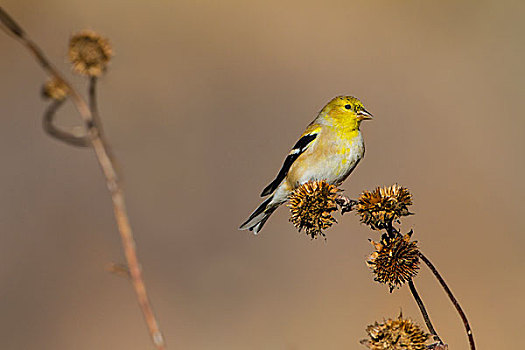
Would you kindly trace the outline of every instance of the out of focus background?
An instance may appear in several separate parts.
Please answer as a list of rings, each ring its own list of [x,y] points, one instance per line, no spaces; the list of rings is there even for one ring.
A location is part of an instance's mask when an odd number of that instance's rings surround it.
[[[376,119],[362,125],[367,149],[366,157],[342,187],[354,199],[363,190],[397,182],[413,191],[415,215],[403,221],[403,230],[415,229],[414,238],[443,274],[468,314],[479,349],[515,349],[516,335],[522,332],[525,307],[523,210],[525,197],[524,116],[525,5],[519,1],[198,1],[4,0],[1,5],[17,20],[79,89],[85,90],[85,80],[71,75],[65,52],[70,34],[83,29],[94,29],[110,39],[116,54],[100,84],[100,108],[107,132],[123,172],[129,210],[150,295],[170,349],[361,349],[367,324],[402,313],[424,325],[416,305],[406,286],[389,294],[386,286],[375,283],[364,259],[373,251],[367,239],[379,239],[352,214],[337,217],[340,223],[327,231],[327,240],[311,240],[288,223],[289,211],[281,207],[258,237],[236,229],[259,203],[259,191],[273,179],[290,147],[329,98],[343,93],[360,97]],[[152,347],[130,283],[103,270],[108,263],[124,261],[105,183],[91,150],[71,148],[44,135],[40,121],[46,104],[38,95],[46,76],[21,44],[0,32],[0,160],[0,348],[10,349],[147,349]],[[424,266],[415,281],[441,337],[454,349],[468,348],[464,328],[448,299]],[[79,124],[71,104],[58,114],[62,125]]]

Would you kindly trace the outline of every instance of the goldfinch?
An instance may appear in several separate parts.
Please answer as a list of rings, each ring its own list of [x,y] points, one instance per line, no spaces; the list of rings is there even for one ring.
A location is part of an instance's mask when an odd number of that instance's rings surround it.
[[[365,150],[363,138],[359,128],[362,121],[372,119],[372,115],[368,112],[357,98],[350,96],[339,96],[334,98],[322,109],[314,120],[306,129],[287,156],[277,176],[261,193],[261,197],[270,195],[249,217],[240,227],[241,230],[249,230],[256,234],[260,231],[273,212],[282,204],[287,201],[289,195],[299,186],[309,181],[324,180],[331,184],[338,186],[347,178],[363,157]]]

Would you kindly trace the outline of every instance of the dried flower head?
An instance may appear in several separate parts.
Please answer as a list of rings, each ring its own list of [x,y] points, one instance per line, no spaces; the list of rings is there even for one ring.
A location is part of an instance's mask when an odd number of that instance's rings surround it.
[[[368,334],[369,339],[363,339],[360,343],[372,350],[422,350],[426,349],[426,343],[429,338],[429,334],[424,331],[416,324],[410,320],[404,319],[401,314],[396,320],[389,319],[384,321],[381,323],[376,322],[372,325],[369,325],[366,330]]]
[[[291,212],[291,216],[290,220],[300,232],[304,228],[307,234],[316,239],[318,235],[325,235],[322,231],[330,227],[336,220],[331,216],[331,212],[337,210],[337,205],[336,200],[338,196],[339,188],[329,184],[325,181],[310,181],[295,189],[289,197],[289,201],[288,206]]]
[[[372,253],[367,261],[368,266],[371,268],[375,276],[374,280],[380,283],[388,284],[391,292],[394,288],[399,286],[416,276],[419,268],[419,252],[416,241],[410,241],[411,232],[403,236],[399,234],[393,236],[383,235],[381,242],[378,243],[371,241],[376,251]]]
[[[112,50],[109,41],[93,31],[86,30],[72,36],[69,43],[69,47],[68,56],[73,65],[73,70],[80,75],[93,76],[100,76],[106,69],[108,63],[112,55]]]
[[[42,94],[45,98],[49,98],[60,101],[65,99],[69,94],[69,89],[67,85],[61,80],[56,78],[52,78],[46,82],[42,88]]]
[[[372,192],[364,191],[358,200],[355,210],[361,217],[361,221],[376,230],[380,230],[389,227],[393,221],[398,219],[403,216],[412,214],[408,211],[408,206],[412,205],[412,196],[407,189],[395,183],[393,186],[381,188],[379,187]]]

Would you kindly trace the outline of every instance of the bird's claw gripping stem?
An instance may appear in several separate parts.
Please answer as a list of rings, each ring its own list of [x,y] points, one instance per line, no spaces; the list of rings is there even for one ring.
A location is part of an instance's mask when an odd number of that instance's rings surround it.
[[[353,206],[357,205],[357,201],[351,199],[343,195],[339,195],[337,199],[336,200],[337,204],[341,207],[341,214],[344,214],[345,212],[349,212],[353,210]]]

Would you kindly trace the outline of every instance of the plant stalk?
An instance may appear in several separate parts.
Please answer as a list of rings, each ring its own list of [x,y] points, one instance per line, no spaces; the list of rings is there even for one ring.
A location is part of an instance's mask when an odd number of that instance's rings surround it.
[[[108,143],[103,137],[100,127],[100,121],[95,119],[91,110],[85,101],[69,82],[64,79],[60,73],[45,56],[42,50],[34,43],[20,26],[0,6],[0,22],[4,25],[7,32],[20,41],[33,55],[42,68],[51,76],[62,82],[66,86],[86,128],[87,134],[105,178],[107,187],[110,192],[115,216],[132,282],[134,289],[151,337],[155,347],[159,350],[165,350],[165,343],[146,291],[146,289],[136,251],[136,247],[124,200],[124,193],[119,181]],[[92,80],[93,92],[94,97],[94,84]],[[95,100],[91,99],[92,106]]]
[[[421,312],[425,322],[429,331],[433,336],[436,341],[442,342],[433,325],[431,321],[425,306],[423,302],[416,289],[412,279],[411,278],[408,282],[410,290]]]
[[[427,265],[434,275],[439,282],[449,298],[456,309],[462,320],[468,337],[470,348],[472,350],[476,350],[473,334],[470,325],[466,316],[459,303],[446,283],[435,267],[427,257],[421,252],[419,252],[419,256],[423,261]]]

